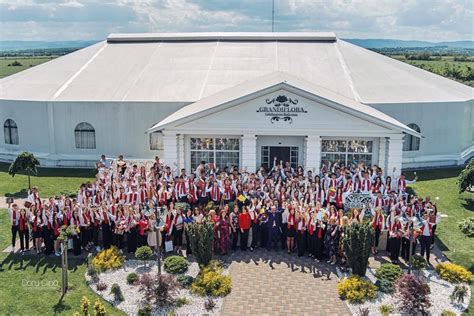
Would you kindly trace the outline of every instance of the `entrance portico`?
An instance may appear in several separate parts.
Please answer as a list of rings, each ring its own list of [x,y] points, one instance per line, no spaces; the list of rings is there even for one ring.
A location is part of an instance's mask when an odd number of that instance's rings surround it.
[[[248,82],[186,106],[171,115],[155,125],[148,132],[163,131],[164,157],[165,164],[189,170],[193,169],[202,161],[213,164],[222,169],[235,165],[252,172],[262,165],[272,168],[274,157],[290,162],[293,167],[302,166],[306,169],[318,173],[322,163],[339,161],[345,164],[364,162],[368,165],[378,164],[389,172],[401,170],[403,137],[404,133],[420,135],[396,120],[380,112],[375,109],[285,74],[278,72],[252,82]]]

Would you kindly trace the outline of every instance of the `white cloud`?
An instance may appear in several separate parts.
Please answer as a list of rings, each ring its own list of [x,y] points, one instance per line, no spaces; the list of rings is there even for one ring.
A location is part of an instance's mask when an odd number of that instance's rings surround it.
[[[110,32],[153,32],[200,31],[269,31],[271,26],[271,0],[67,0],[0,0],[0,39],[41,40],[104,39]],[[470,0],[275,0],[275,31],[334,31],[341,37],[391,38],[431,40],[435,41],[469,39],[474,38],[474,1]]]

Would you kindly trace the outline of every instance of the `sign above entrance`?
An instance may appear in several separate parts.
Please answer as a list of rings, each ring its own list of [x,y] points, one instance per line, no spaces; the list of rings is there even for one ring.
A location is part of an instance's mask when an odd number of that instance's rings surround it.
[[[271,99],[266,99],[265,103],[269,106],[262,106],[255,112],[260,113],[264,113],[265,116],[269,116],[272,124],[276,122],[286,122],[292,125],[293,121],[293,118],[307,112],[304,108],[300,106],[296,106],[299,100],[290,98],[284,95],[280,95],[275,98]]]

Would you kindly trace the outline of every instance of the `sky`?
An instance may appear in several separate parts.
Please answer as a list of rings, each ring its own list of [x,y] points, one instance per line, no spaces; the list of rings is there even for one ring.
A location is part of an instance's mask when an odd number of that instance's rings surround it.
[[[272,0],[79,0],[0,0],[0,40],[29,40],[52,41],[75,40],[101,40],[106,38],[108,34],[119,32],[181,32],[226,31],[271,31]],[[275,0],[275,31],[332,31],[342,38],[388,38],[408,40],[447,41],[474,39],[474,0],[469,0]]]

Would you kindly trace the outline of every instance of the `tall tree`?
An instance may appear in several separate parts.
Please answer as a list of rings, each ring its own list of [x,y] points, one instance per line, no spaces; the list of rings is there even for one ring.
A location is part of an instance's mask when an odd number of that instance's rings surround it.
[[[367,269],[371,246],[373,244],[374,236],[374,231],[370,222],[363,223],[354,223],[346,227],[343,239],[343,247],[348,259],[348,263],[352,270],[352,273],[364,277]]]
[[[26,172],[28,179],[28,187],[31,191],[31,183],[30,176],[39,174],[37,168],[40,164],[39,160],[31,153],[26,151],[19,154],[15,160],[9,167],[9,174],[13,177],[18,173],[22,172]]]
[[[471,159],[469,163],[467,165],[464,170],[462,170],[458,177],[458,185],[459,193],[465,192],[466,190],[470,190],[474,189],[474,159]]]

